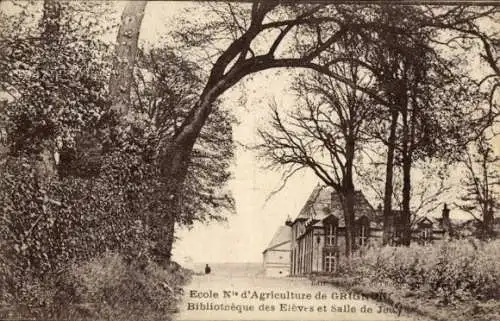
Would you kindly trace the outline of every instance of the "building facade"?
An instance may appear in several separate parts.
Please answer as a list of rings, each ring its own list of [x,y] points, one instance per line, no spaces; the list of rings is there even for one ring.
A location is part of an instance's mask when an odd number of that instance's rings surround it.
[[[290,254],[289,275],[294,276],[311,274],[334,273],[337,269],[340,256],[345,255],[345,223],[341,196],[331,188],[318,185],[313,191],[298,215],[294,220],[289,219],[286,223],[290,231]],[[355,191],[355,250],[360,250],[373,246],[381,246],[383,234],[383,215],[381,207],[374,209],[367,200],[361,191]],[[449,210],[444,206],[442,219],[431,219],[427,217],[417,217],[412,224],[412,242],[425,243],[444,239],[449,232],[446,227],[449,220]],[[391,219],[392,243],[396,245],[401,235],[401,211],[394,211]]]
[[[345,223],[341,196],[331,188],[317,185],[297,217],[293,221],[289,220],[286,224],[291,228],[291,258],[290,275],[299,275],[317,273],[335,273],[340,255],[345,255]],[[377,212],[368,202],[361,191],[355,191],[355,248],[360,248],[371,245],[381,241],[382,229],[380,217],[377,216]]]

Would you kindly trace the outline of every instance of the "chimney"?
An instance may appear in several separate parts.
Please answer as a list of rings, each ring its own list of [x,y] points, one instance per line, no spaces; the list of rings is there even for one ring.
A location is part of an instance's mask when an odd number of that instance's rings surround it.
[[[443,220],[449,221],[449,214],[450,210],[448,208],[446,203],[445,202],[442,212],[442,216]]]
[[[449,217],[450,212],[449,208],[448,208],[446,203],[445,202],[442,212],[442,226],[445,231],[448,235],[449,236],[451,236],[451,226],[450,215]]]

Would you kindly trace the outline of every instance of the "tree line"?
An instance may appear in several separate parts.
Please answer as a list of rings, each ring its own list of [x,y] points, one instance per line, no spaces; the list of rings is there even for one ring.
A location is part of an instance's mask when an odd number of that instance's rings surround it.
[[[2,208],[2,251],[18,265],[14,273],[53,274],[73,260],[82,260],[107,250],[122,252],[132,261],[150,259],[164,265],[170,262],[176,224],[190,225],[195,221],[220,220],[234,208],[234,200],[225,187],[231,176],[229,166],[235,149],[231,131],[236,118],[223,104],[224,93],[243,80],[268,69],[301,70],[293,88],[301,104],[285,118],[275,105],[270,130],[261,130],[261,153],[273,163],[292,174],[303,167],[313,170],[323,182],[338,191],[343,197],[345,219],[348,231],[346,249],[349,254],[354,246],[354,192],[358,158],[372,148],[378,151],[385,168],[384,217],[387,221],[393,209],[395,170],[402,169],[401,203],[404,221],[403,245],[410,242],[412,171],[416,164],[429,158],[457,162],[471,144],[480,141],[487,156],[484,164],[491,164],[492,157],[486,133],[498,115],[495,94],[499,78],[497,60],[498,39],[482,26],[498,18],[498,6],[389,6],[385,5],[291,4],[272,1],[245,3],[203,3],[193,10],[207,18],[202,21],[180,20],[170,43],[148,49],[138,46],[147,1],[127,1],[122,14],[114,47],[99,38],[109,27],[102,23],[113,8],[106,4],[46,1],[16,4],[17,15],[2,14],[0,73],[1,88],[13,98],[5,104],[7,138],[2,156],[1,202]],[[490,212],[497,207],[491,186],[494,179],[478,180],[478,175],[491,176],[487,170],[471,175],[471,193],[481,190],[483,208],[478,218],[490,226]],[[476,80],[466,71],[468,60],[460,54],[469,47],[477,48],[475,53],[493,73]]]

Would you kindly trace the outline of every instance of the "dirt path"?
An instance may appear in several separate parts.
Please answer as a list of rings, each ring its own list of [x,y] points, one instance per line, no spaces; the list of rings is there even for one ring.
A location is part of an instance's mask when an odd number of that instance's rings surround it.
[[[397,307],[393,307],[355,296],[348,298],[349,293],[329,285],[311,285],[310,280],[297,278],[284,278],[280,279],[260,277],[230,277],[218,275],[196,275],[190,284],[185,287],[183,301],[180,307],[180,312],[173,318],[178,321],[225,320],[333,320],[339,321],[346,320],[389,321],[396,320],[400,321],[419,320],[423,321],[427,319],[400,312]],[[302,299],[295,299],[299,295]]]

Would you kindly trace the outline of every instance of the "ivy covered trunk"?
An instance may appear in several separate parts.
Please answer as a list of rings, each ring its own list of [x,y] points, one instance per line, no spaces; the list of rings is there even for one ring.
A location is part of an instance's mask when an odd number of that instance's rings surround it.
[[[61,30],[60,23],[62,12],[61,4],[55,0],[45,0],[43,6],[43,15],[40,23],[42,30],[42,47],[47,53],[42,59],[37,67],[39,80],[42,84],[51,83],[51,75],[46,72],[50,70],[54,67],[54,59],[57,59],[57,51],[61,36]],[[53,129],[49,123],[44,128],[38,140],[34,162],[36,176],[35,177],[38,187],[45,191],[50,183],[57,175],[55,159],[54,160],[55,145],[54,138],[52,134]]]
[[[154,260],[160,263],[166,263],[170,260],[172,247],[174,239],[174,226],[180,215],[182,202],[181,195],[189,166],[193,149],[203,127],[212,111],[212,105],[216,98],[225,90],[235,83],[239,78],[229,81],[221,80],[210,80],[206,86],[199,100],[193,107],[174,137],[170,141],[166,142],[160,148],[158,158],[160,171],[166,190],[163,194],[165,195],[164,199],[168,204],[168,211],[160,215],[154,216],[159,220],[152,224],[157,230],[157,234],[155,238],[155,244],[152,250]]]
[[[152,250],[153,258],[156,262],[162,265],[166,265],[170,261],[172,252],[175,230],[175,222],[179,220],[179,216],[182,210],[182,199],[181,195],[188,169],[191,155],[196,138],[201,130],[202,126],[197,127],[192,127],[193,133],[189,135],[190,139],[186,141],[181,140],[170,142],[161,153],[159,157],[161,174],[166,190],[162,193],[163,197],[163,201],[167,203],[168,211],[155,216],[156,220],[153,221],[153,227],[156,231],[154,245]]]
[[[152,246],[151,252],[153,260],[159,264],[165,266],[170,262],[171,258],[175,232],[175,224],[181,214],[182,209],[181,204],[182,200],[181,196],[182,188],[187,173],[188,157],[187,153],[189,149],[173,151],[168,152],[172,159],[166,160],[169,164],[169,170],[161,173],[161,179],[163,180],[165,189],[161,194],[162,196],[161,200],[164,204],[167,210],[161,213],[155,213],[153,216],[152,225],[154,236],[154,242]]]

